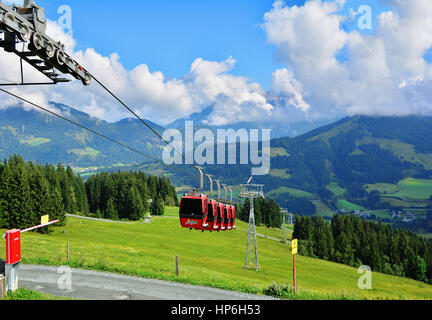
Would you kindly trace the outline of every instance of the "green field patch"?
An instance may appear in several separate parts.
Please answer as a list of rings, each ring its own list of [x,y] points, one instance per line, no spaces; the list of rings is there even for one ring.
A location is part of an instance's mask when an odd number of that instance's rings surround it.
[[[428,154],[418,153],[413,145],[401,142],[401,141],[390,139],[378,139],[370,137],[365,137],[356,141],[356,145],[358,146],[366,144],[377,144],[383,149],[390,151],[402,161],[405,161],[413,163],[422,165],[428,170],[432,170],[432,154]]]
[[[87,132],[74,133],[72,134],[65,132],[65,135],[72,138],[77,141],[83,144],[87,144],[86,143],[89,138],[89,134],[88,136]]]
[[[283,148],[271,148],[271,158],[280,156],[283,157],[290,157],[290,154]]]
[[[277,197],[284,194],[288,194],[295,197],[312,199],[314,196],[313,194],[306,191],[301,190],[292,188],[286,187],[283,186],[276,189],[274,189],[267,193],[269,196],[273,197]]]
[[[383,202],[388,203],[394,207],[408,208],[411,207],[419,207],[427,206],[427,204],[416,203],[412,202],[408,202],[404,200],[398,198],[394,198],[390,196],[382,196],[381,198],[381,202]]]
[[[30,146],[33,147],[38,147],[44,144],[51,142],[51,140],[47,138],[37,138],[29,137],[31,138],[21,139],[19,140],[21,144],[25,144]]]
[[[322,217],[333,217],[333,216],[335,213],[326,205],[321,201],[314,201],[313,204],[315,205],[316,209],[316,214]]]
[[[333,182],[326,186],[326,189],[333,193],[334,195],[339,196],[343,196],[347,191],[347,190],[339,186],[340,185],[336,182]]]
[[[372,215],[374,215],[378,218],[383,219],[391,219],[391,215],[389,211],[390,210],[378,210],[376,211],[372,211],[368,212]]]
[[[356,124],[354,122],[355,119],[353,119],[337,126],[321,134],[311,138],[307,140],[310,141],[315,141],[320,140],[324,142],[329,145],[331,144],[329,142],[331,138],[338,136],[338,135],[347,133],[351,131],[356,128]]]
[[[68,218],[66,226],[55,226],[53,234],[45,235],[30,232],[22,235],[22,251],[23,263],[60,266],[64,265],[84,269],[112,272],[142,277],[166,280],[238,291],[260,294],[275,282],[283,284],[292,282],[292,257],[289,245],[267,238],[257,237],[260,269],[258,273],[254,269],[244,270],[244,264],[248,225],[239,221],[237,230],[230,232],[197,232],[181,229],[178,219],[168,217],[152,218],[149,224],[140,223],[122,224]],[[409,300],[432,299],[432,286],[406,278],[400,278],[373,272],[373,290],[359,290],[358,285],[359,276],[357,268],[298,255],[296,259],[298,291],[297,299],[405,299]],[[268,229],[258,227],[257,233],[269,232],[277,239],[282,229]],[[0,258],[5,258],[5,242],[0,240]],[[179,255],[179,276],[176,275],[174,258]],[[70,259],[67,262],[67,245],[69,241]],[[2,235],[6,230],[0,230]]]
[[[360,211],[364,211],[365,209],[364,207],[350,202],[344,199],[339,199],[337,202],[337,206],[339,210],[344,210],[350,212],[357,210]]]
[[[68,153],[72,153],[80,157],[88,156],[93,158],[97,157],[100,153],[100,152],[96,150],[89,147],[84,148],[86,149],[74,149],[68,150]]]
[[[407,178],[399,182],[398,185],[399,192],[392,194],[395,196],[403,199],[408,201],[413,200],[413,201],[424,200],[428,200],[432,195],[432,180],[418,179],[411,178]]]
[[[410,206],[417,206],[423,202],[429,199],[432,195],[432,180],[428,179],[420,179],[408,178],[399,182],[397,185],[385,183],[381,183],[365,185],[365,189],[369,192],[374,190],[379,191],[382,195],[384,202],[388,202],[395,206],[409,207]]]
[[[382,183],[379,183],[375,184],[369,184],[364,186],[365,190],[369,192],[373,191],[377,191],[381,193],[382,194],[393,194],[399,191],[398,186],[394,184]]]
[[[287,169],[271,169],[270,174],[270,175],[274,177],[278,177],[284,179],[291,179],[291,174],[289,174]]]

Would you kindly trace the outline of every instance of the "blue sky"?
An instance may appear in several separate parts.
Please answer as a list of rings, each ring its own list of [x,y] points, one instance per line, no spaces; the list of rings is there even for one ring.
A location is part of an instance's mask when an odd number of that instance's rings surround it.
[[[431,112],[429,94],[432,81],[432,17],[426,13],[432,9],[432,2],[428,0],[397,1],[393,0],[285,0],[283,4],[274,0],[198,0],[92,1],[36,0],[37,4],[45,8],[50,21],[57,21],[60,17],[58,7],[68,4],[72,10],[72,30],[76,46],[69,48],[89,71],[102,77],[144,117],[163,124],[213,106],[213,112],[207,119],[221,123],[269,120],[283,122],[316,119],[334,114],[374,114],[389,115]],[[111,121],[117,120],[125,115],[116,104],[100,94],[95,85],[85,89],[75,82],[68,85],[31,92],[67,104],[71,99],[76,107],[92,115]],[[372,26],[371,30],[360,30],[358,24],[361,14],[352,15],[364,4],[371,8]],[[16,76],[10,67],[3,67],[0,76],[12,79]],[[71,40],[51,24],[52,30],[59,36]],[[9,66],[12,60],[5,56],[0,65]]]
[[[38,0],[38,4],[46,9],[48,18],[54,21],[58,19],[57,8],[61,5],[67,4],[72,8],[73,30],[79,49],[93,48],[100,53],[107,56],[115,52],[119,54],[125,67],[129,69],[143,63],[147,64],[152,71],[163,71],[166,76],[180,78],[189,71],[191,63],[198,57],[211,61],[222,61],[232,56],[237,62],[231,74],[247,76],[258,82],[265,88],[270,87],[272,71],[282,66],[274,62],[273,56],[275,49],[266,43],[266,34],[259,26],[263,21],[264,14],[271,9],[274,0],[219,0],[215,1],[189,0],[175,0],[117,1],[110,0],[100,1],[90,1],[74,0],[69,3],[62,0]],[[285,3],[302,5],[305,1],[288,1]]]
[[[263,22],[264,14],[272,8],[274,0],[165,0],[125,1],[121,2],[112,0],[98,1],[73,0],[69,3],[62,0],[38,0],[38,4],[46,9],[48,18],[55,21],[59,18],[58,7],[65,4],[69,5],[72,9],[74,36],[78,43],[78,49],[94,48],[98,52],[107,56],[112,53],[118,53],[124,66],[129,69],[143,63],[147,64],[152,71],[163,71],[168,78],[180,78],[188,72],[193,61],[199,57],[209,61],[222,61],[232,56],[237,62],[231,74],[245,76],[260,83],[262,87],[268,89],[271,83],[273,71],[284,66],[276,62],[274,58],[275,48],[267,43],[265,33],[260,26]],[[385,8],[379,4],[379,0],[348,0],[342,13],[348,15],[351,7],[355,10],[360,6],[366,4],[372,7],[374,17]],[[305,0],[288,0],[284,2],[290,6],[304,4]],[[345,26],[350,31],[356,28],[356,21]],[[376,19],[373,19],[374,28]]]

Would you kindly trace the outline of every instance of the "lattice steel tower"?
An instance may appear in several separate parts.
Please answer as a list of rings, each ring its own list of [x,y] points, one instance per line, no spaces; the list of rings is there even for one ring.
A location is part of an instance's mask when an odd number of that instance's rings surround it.
[[[256,231],[254,209],[254,198],[264,198],[263,189],[264,185],[250,184],[245,185],[241,185],[243,189],[239,196],[241,198],[250,198],[250,211],[249,220],[248,235],[246,252],[246,256],[245,269],[248,269],[249,264],[253,264],[255,262],[256,267],[256,271],[259,271],[258,248],[257,246]]]

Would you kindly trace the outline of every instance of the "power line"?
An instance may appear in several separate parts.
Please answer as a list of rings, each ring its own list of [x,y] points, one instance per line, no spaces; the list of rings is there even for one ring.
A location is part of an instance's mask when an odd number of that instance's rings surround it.
[[[66,121],[74,125],[86,130],[103,138],[121,146],[141,155],[159,163],[164,163],[158,159],[148,155],[138,150],[118,141],[111,138],[94,130],[80,124],[43,107],[24,98],[5,90],[0,88],[0,91],[24,102],[44,111],[48,113]]]
[[[93,75],[90,76],[103,88],[113,97],[131,113],[149,129],[160,138],[161,141],[163,142],[178,154],[185,160],[185,156],[180,152],[178,151],[168,142],[151,126],[140,117],[125,103],[115,94],[110,90],[100,81]]]
[[[99,80],[93,75],[89,73],[94,80],[104,89],[116,100],[122,105],[141,122],[150,130],[156,135],[158,136],[160,140],[173,150],[175,152],[186,162],[186,158],[185,155],[177,150],[168,142],[150,125],[145,121],[124,102],[115,94],[110,90]],[[202,169],[192,164],[192,167],[196,170],[201,174],[201,181],[202,179]]]

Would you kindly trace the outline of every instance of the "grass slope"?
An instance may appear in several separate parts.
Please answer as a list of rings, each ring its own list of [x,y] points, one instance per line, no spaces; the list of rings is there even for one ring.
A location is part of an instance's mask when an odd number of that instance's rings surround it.
[[[409,178],[399,181],[397,185],[393,184],[379,183],[370,185],[366,185],[366,190],[369,191],[376,190],[388,197],[398,198],[403,201],[408,202],[424,201],[429,199],[432,195],[432,180],[424,179],[420,179]]]
[[[118,224],[69,218],[66,227],[56,227],[52,235],[43,235],[32,233],[23,234],[22,245],[23,263],[54,265],[69,265],[73,267],[115,272],[152,278],[156,278],[254,293],[260,293],[274,282],[281,283],[292,283],[292,258],[289,245],[269,239],[258,237],[259,260],[261,268],[259,272],[244,269],[247,228],[245,223],[239,222],[237,231],[226,233],[205,233],[189,231],[181,228],[172,208],[170,217],[154,218],[151,223]],[[298,298],[303,299],[432,299],[432,286],[408,279],[394,277],[377,273],[373,273],[373,290],[369,291],[359,290],[357,284],[360,276],[355,268],[320,260],[299,256],[296,260],[299,293]],[[180,277],[175,276],[175,255],[180,256]],[[68,240],[70,244],[71,260],[66,262],[66,249]],[[0,241],[0,256],[4,259],[4,241]],[[279,229],[267,230],[275,235],[281,234]],[[261,227],[256,232],[263,233]]]
[[[315,196],[311,193],[306,191],[287,187],[283,186],[276,189],[274,189],[267,193],[269,195],[267,196],[276,197],[284,194],[288,194],[295,197],[311,199]]]
[[[341,210],[345,210],[349,212],[357,210],[361,211],[366,209],[362,206],[355,204],[343,199],[341,199],[337,201],[337,207]]]

